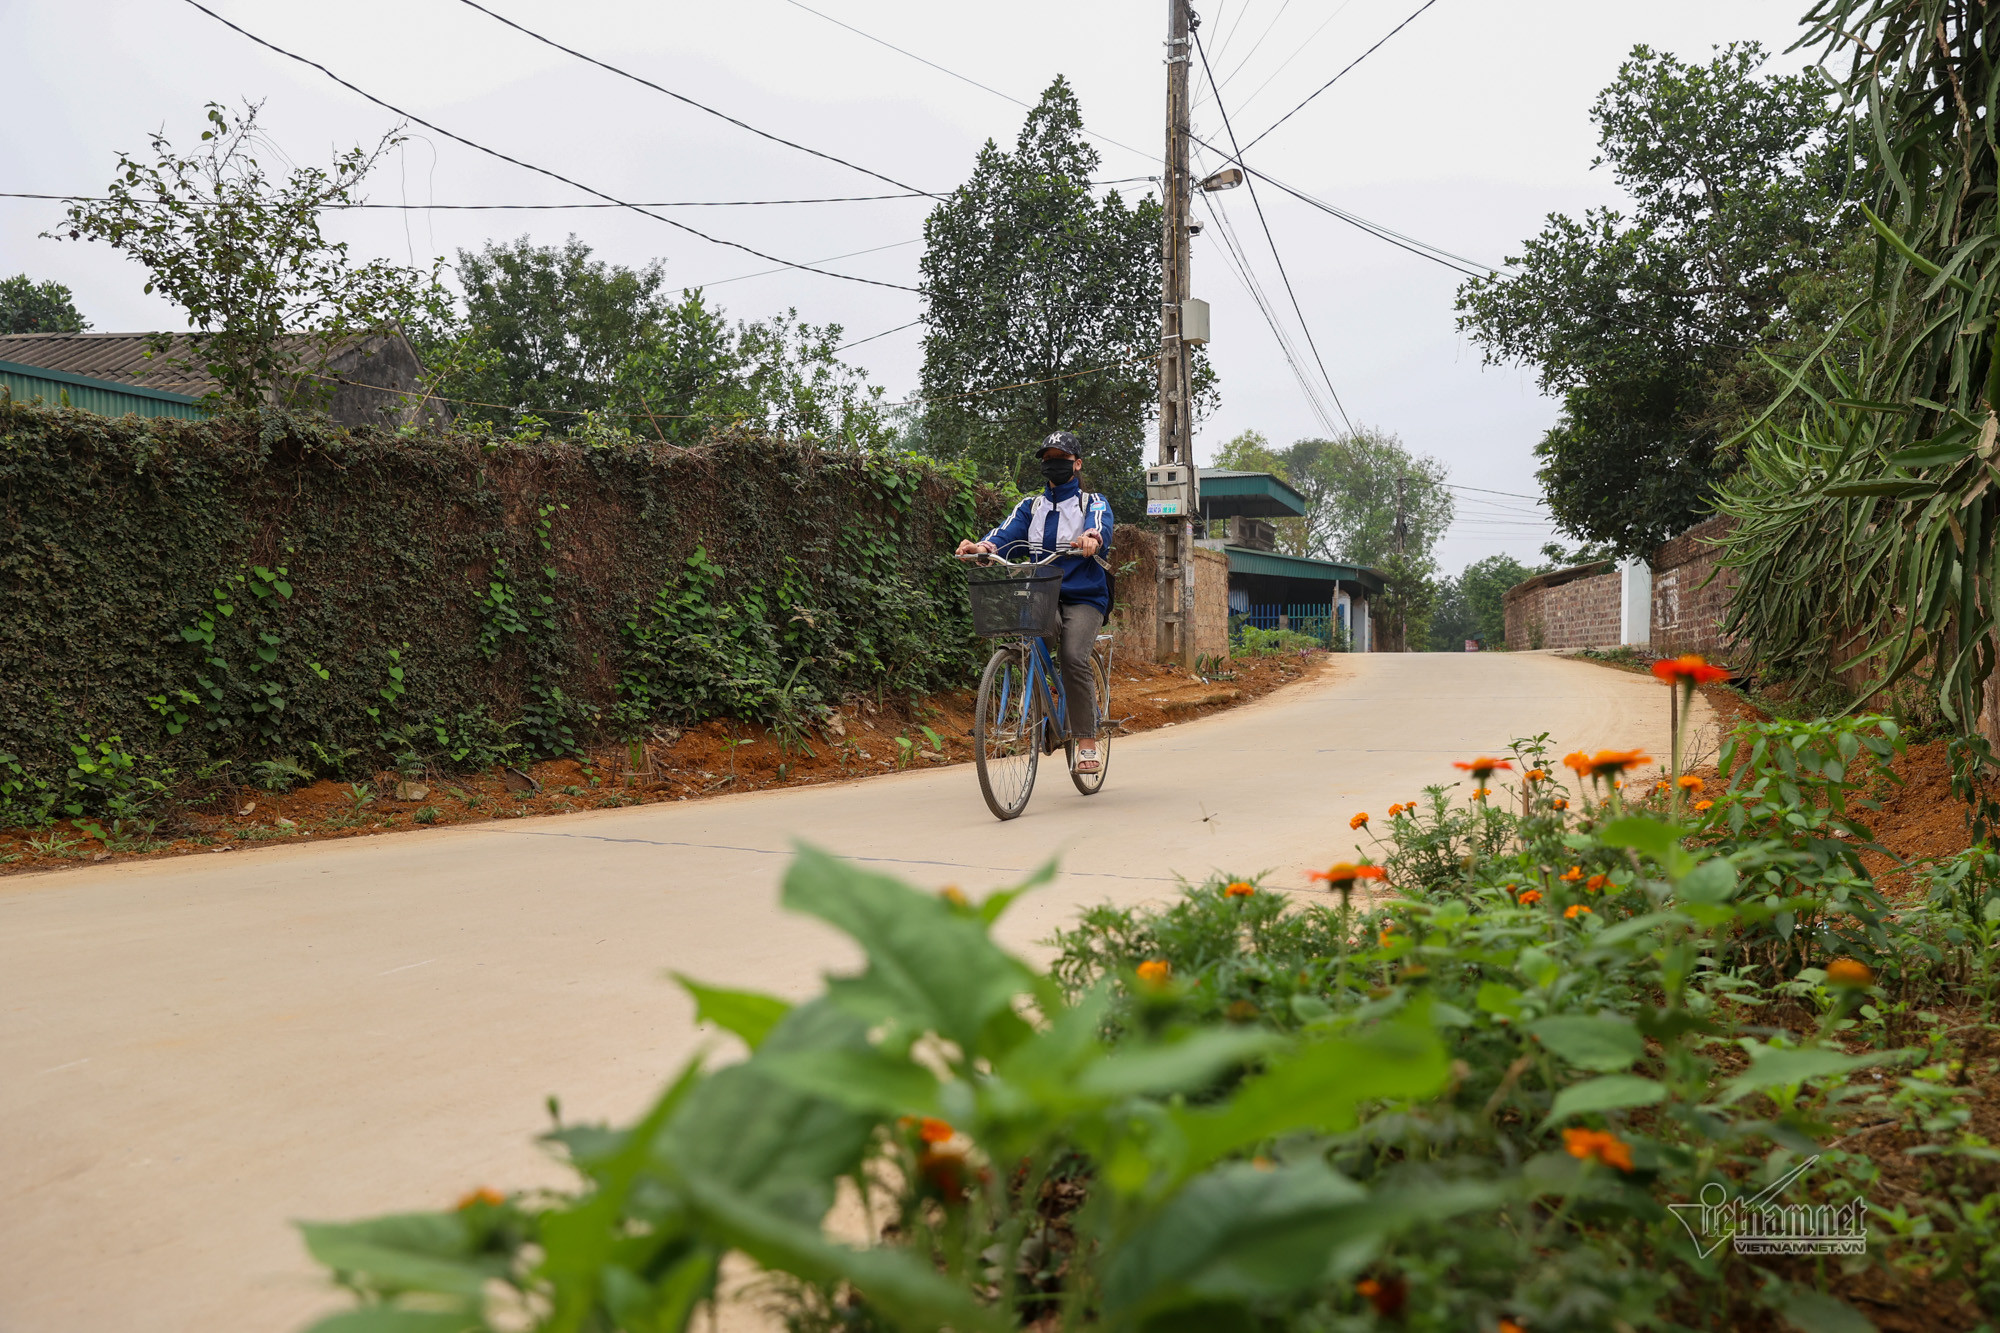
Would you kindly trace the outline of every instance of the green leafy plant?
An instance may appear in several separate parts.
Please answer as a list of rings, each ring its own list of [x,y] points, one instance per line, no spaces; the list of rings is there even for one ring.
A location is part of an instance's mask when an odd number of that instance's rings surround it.
[[[266,791],[285,792],[300,784],[311,782],[315,778],[312,772],[290,758],[280,757],[253,763],[251,769],[255,782]]]
[[[49,857],[69,857],[82,855],[83,840],[71,837],[59,831],[52,831],[39,838],[29,838],[26,843],[33,855]]]

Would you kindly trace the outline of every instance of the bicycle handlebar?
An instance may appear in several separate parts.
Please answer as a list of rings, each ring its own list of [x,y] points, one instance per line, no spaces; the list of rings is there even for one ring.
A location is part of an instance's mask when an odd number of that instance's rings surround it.
[[[1010,561],[998,553],[973,552],[962,554],[955,554],[954,558],[962,562],[977,562],[985,564],[998,564],[1010,567],[1020,567],[1037,566],[1049,563],[1063,555],[1076,554],[1071,543],[1062,543],[1047,556],[1039,560]],[[1026,545],[1026,543],[1016,543],[1016,545]]]

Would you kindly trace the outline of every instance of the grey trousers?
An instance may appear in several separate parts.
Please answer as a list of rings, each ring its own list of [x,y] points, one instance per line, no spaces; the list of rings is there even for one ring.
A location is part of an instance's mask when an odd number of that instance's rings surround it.
[[[1096,733],[1095,681],[1091,661],[1092,650],[1104,623],[1104,616],[1094,605],[1066,601],[1060,608],[1062,626],[1058,637],[1046,641],[1056,656],[1061,673],[1068,735],[1075,737],[1093,737]]]

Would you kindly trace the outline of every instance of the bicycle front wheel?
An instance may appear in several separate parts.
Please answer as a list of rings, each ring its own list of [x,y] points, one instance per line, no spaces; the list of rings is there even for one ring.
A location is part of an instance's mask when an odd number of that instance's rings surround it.
[[[1107,665],[1101,656],[1093,654],[1092,663],[1098,719],[1097,737],[1098,771],[1092,774],[1081,774],[1076,771],[1077,746],[1074,740],[1068,741],[1066,746],[1071,779],[1077,790],[1084,795],[1092,795],[1101,790],[1108,771],[1111,738],[1108,729],[1103,723],[1108,713],[1110,697],[1110,684]]]
[[[1035,779],[1039,755],[1040,714],[1029,686],[1028,663],[1019,649],[1009,647],[997,650],[986,665],[977,694],[973,731],[976,767],[982,795],[992,814],[1002,821],[1017,817],[1027,805]]]

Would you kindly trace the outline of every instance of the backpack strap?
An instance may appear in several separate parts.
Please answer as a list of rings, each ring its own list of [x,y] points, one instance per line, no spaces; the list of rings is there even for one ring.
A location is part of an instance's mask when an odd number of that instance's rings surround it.
[[[1103,502],[1107,510],[1111,507],[1100,493],[1083,492],[1081,497],[1087,502]],[[1100,553],[1091,557],[1100,567],[1108,571],[1112,569],[1111,565],[1101,552],[1104,548],[1100,545]],[[1085,509],[1085,517],[1088,518],[1090,505],[1086,502]]]

